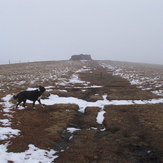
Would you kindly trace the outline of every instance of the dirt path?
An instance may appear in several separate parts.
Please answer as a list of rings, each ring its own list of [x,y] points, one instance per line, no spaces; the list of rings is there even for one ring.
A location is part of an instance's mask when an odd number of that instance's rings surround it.
[[[95,121],[95,114],[97,114],[98,108],[88,108],[83,118],[78,118],[76,123],[83,129],[75,133],[75,136],[71,144],[67,150],[61,154],[59,158],[55,161],[58,163],[67,162],[78,162],[85,163],[89,162],[108,163],[108,162],[113,163],[128,163],[138,162],[149,163],[156,163],[162,161],[162,148],[161,144],[163,144],[163,129],[161,124],[163,124],[162,112],[163,104],[156,105],[145,105],[123,106],[105,106],[105,115],[104,126],[98,125]],[[127,80],[114,76],[105,72],[105,70],[100,69],[91,74],[81,74],[82,79],[90,81],[95,84],[99,84],[104,85],[104,88],[97,90],[92,90],[92,95],[97,93],[102,94],[107,93],[109,99],[147,99],[152,98],[156,96],[148,92],[139,90],[135,86],[131,86]],[[87,99],[90,99],[91,94],[89,91],[88,94]],[[106,130],[101,132],[101,130],[105,125]]]

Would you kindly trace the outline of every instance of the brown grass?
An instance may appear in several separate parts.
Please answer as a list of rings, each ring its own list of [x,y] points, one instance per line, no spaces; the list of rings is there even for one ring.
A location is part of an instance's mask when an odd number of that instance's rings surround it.
[[[30,143],[40,148],[47,149],[59,149],[63,148],[64,152],[58,154],[60,157],[54,162],[65,163],[77,163],[75,162],[84,163],[90,162],[97,163],[116,163],[114,162],[129,163],[139,162],[146,163],[156,163],[162,161],[162,151],[161,147],[163,134],[162,122],[163,124],[162,113],[163,104],[149,105],[117,106],[105,106],[105,111],[106,111],[104,124],[102,125],[97,124],[96,118],[100,108],[94,107],[87,107],[84,114],[78,112],[78,106],[76,105],[64,104],[47,106],[43,109],[40,105],[36,105],[36,109],[32,109],[32,104],[27,104],[27,109],[23,110],[16,110],[13,114],[12,125],[11,127],[21,130],[21,134],[15,138],[12,138],[8,150],[12,152],[21,152],[27,150]],[[159,96],[155,95],[148,91],[143,91],[132,85],[126,80],[118,76],[113,76],[111,72],[99,66],[98,62],[62,61],[54,62],[40,62],[0,66],[0,85],[3,90],[0,95],[0,99],[8,94],[13,94],[23,90],[29,87],[35,88],[39,85],[48,86],[55,86],[49,92],[47,91],[42,98],[47,98],[51,94],[56,94],[63,97],[68,97],[70,96],[93,102],[99,100],[101,100],[103,95],[106,94],[109,100],[138,99],[144,99],[159,98]],[[79,76],[81,80],[90,82],[90,85],[96,85],[103,86],[100,88],[81,88],[85,86],[79,84],[71,84],[67,86],[63,86],[56,83],[62,82],[62,78],[69,80],[72,74],[84,66],[88,66],[93,70],[80,73]],[[68,127],[74,127],[82,129],[74,133],[72,140],[69,140],[69,134],[64,131]],[[101,131],[99,130],[106,127],[105,131]],[[119,64],[126,69],[126,65]],[[66,92],[59,91],[60,89],[68,91]],[[19,85],[18,81],[20,84],[23,80],[24,83]],[[131,66],[127,69],[131,71]],[[2,114],[0,118],[5,118]],[[150,154],[146,153],[151,150]],[[2,111],[2,107],[0,104],[0,108]],[[138,65],[138,70],[141,70]],[[162,75],[162,68],[160,72]],[[147,70],[145,67],[143,70]],[[154,70],[150,72],[156,72]],[[148,75],[151,73],[145,73]]]
[[[28,144],[33,144],[38,147],[43,149],[54,148],[55,142],[60,141],[61,141],[61,137],[60,136],[64,129],[66,129],[68,125],[75,117],[76,112],[78,108],[78,106],[74,105],[64,105],[60,104],[62,105],[56,105],[48,106],[45,108],[39,108],[37,105],[36,109],[31,109],[31,106],[27,106],[30,107],[24,110],[17,110],[14,114],[13,124],[12,127],[21,130],[21,135],[11,140],[11,143],[8,148],[8,151],[16,152],[20,152],[24,151],[28,149]]]

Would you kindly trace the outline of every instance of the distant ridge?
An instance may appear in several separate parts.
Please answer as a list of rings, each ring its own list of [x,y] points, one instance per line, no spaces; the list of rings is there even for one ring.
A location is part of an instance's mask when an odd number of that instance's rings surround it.
[[[70,59],[71,60],[92,60],[91,55],[83,54],[79,54],[81,55],[72,55]]]

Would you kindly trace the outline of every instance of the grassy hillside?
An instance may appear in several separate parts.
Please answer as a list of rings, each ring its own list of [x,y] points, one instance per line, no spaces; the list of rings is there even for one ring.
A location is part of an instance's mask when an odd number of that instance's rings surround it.
[[[85,163],[89,162],[98,163],[134,163],[138,162],[147,163],[158,163],[163,161],[162,153],[163,135],[163,120],[162,116],[163,102],[163,65],[158,65],[140,64],[123,62],[103,61],[54,61],[50,62],[46,62],[26,63],[0,66],[0,109],[1,113],[0,118],[0,147],[1,153],[0,160],[17,161],[22,157],[22,160],[43,162],[70,163],[77,162]],[[46,87],[46,91],[41,99],[44,107],[36,102],[36,108],[32,108],[32,104],[28,100],[26,109],[21,106],[17,109],[13,106],[17,103],[11,97],[15,94],[23,90],[30,89],[36,89],[40,85]]]

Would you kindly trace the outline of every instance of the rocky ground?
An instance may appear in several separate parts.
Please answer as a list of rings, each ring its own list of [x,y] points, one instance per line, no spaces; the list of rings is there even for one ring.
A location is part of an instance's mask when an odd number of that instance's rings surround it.
[[[22,160],[29,161],[32,159],[39,162],[74,163],[78,162],[81,163],[137,163],[161,163],[163,160],[163,153],[162,149],[163,139],[163,120],[162,116],[163,110],[163,101],[159,102],[152,101],[152,99],[158,99],[162,100],[162,91],[163,85],[162,80],[163,66],[145,65],[107,61],[60,61],[54,62],[31,63],[0,66],[0,83],[1,87],[0,102],[0,131],[1,154],[0,158],[9,162],[16,162],[15,157],[22,157],[16,154],[24,154]],[[42,102],[45,106],[37,104],[35,110],[29,102],[26,109],[21,108],[17,109],[14,108],[15,101],[11,100],[6,100],[7,95],[12,95],[30,87],[36,88],[39,84],[45,86],[47,90],[42,98]],[[40,149],[45,150],[43,155],[47,160],[40,160],[31,154],[26,152],[31,144]],[[20,133],[16,134],[11,132],[4,134],[1,130],[8,127]],[[51,99],[52,95],[58,95],[53,102]],[[50,155],[47,151],[53,150],[57,152]],[[4,145],[7,147],[7,151],[3,151]],[[152,85],[151,78],[156,79]],[[5,124],[2,120],[10,121]],[[149,71],[153,72],[151,77]],[[39,150],[35,149],[33,153]],[[151,68],[143,68],[148,66]],[[143,100],[147,101],[140,103]],[[137,83],[133,84],[135,80]]]

